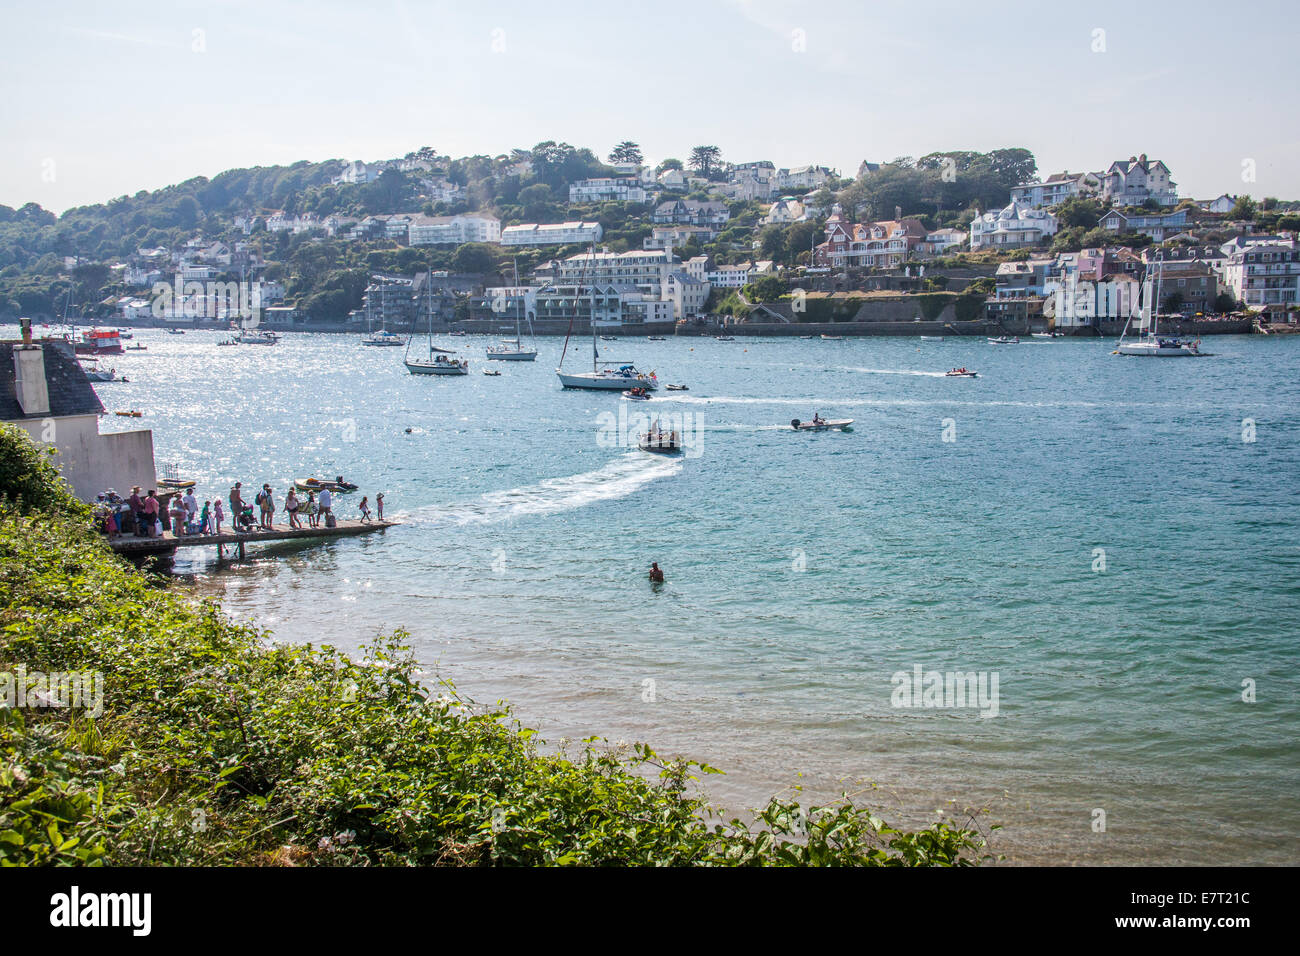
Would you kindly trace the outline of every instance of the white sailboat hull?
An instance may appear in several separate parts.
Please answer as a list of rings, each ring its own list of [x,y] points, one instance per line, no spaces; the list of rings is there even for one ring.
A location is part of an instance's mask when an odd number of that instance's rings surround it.
[[[468,369],[467,365],[449,363],[424,362],[417,360],[407,360],[405,364],[411,374],[418,375],[468,375]]]
[[[495,350],[489,349],[486,354],[486,358],[490,360],[505,361],[533,361],[537,358],[538,352],[526,350],[518,351]]]
[[[597,390],[616,390],[620,392],[636,387],[640,387],[652,392],[658,388],[658,382],[645,374],[633,376],[596,372],[566,373],[556,370],[563,387],[567,388]]]
[[[1152,357],[1198,357],[1203,355],[1196,346],[1189,344],[1172,345],[1154,342],[1137,342],[1118,345],[1117,352],[1122,355]]]

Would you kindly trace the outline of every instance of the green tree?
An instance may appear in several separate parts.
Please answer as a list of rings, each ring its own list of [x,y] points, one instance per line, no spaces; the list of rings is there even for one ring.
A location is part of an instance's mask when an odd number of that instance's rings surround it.
[[[1227,217],[1232,220],[1254,220],[1258,211],[1257,204],[1249,195],[1243,194],[1237,198],[1236,202],[1233,208]]]
[[[452,265],[456,272],[485,274],[494,272],[496,268],[496,253],[493,246],[481,243],[466,243],[461,245],[456,249],[452,259]]]
[[[694,147],[690,155],[689,166],[705,177],[710,177],[720,168],[721,160],[721,149],[716,146],[707,145]]]
[[[638,144],[631,141],[623,141],[615,146],[609,156],[609,161],[614,164],[631,164],[640,165],[643,161],[643,154]]]

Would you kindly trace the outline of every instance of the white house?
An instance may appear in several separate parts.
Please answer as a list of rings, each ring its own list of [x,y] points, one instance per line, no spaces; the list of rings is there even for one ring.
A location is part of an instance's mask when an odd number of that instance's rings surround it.
[[[1010,195],[1011,201],[1033,208],[1043,208],[1057,205],[1075,197],[1095,194],[1101,190],[1101,178],[1095,173],[1084,173],[1072,174],[1067,171],[1049,176],[1044,182],[1022,184],[1013,188]]]
[[[593,242],[602,239],[603,229],[599,222],[566,222],[550,224],[522,224],[506,227],[501,232],[500,243],[505,246],[535,246]]]
[[[52,446],[58,453],[56,464],[78,498],[90,502],[110,487],[126,498],[135,484],[147,491],[157,485],[152,434],[148,429],[99,434],[98,419],[106,411],[68,344],[49,340],[33,343],[29,319],[23,319],[23,340],[0,343],[0,420],[25,429],[36,442]]]
[[[496,243],[501,240],[502,231],[499,219],[478,213],[468,213],[452,216],[434,216],[414,215],[406,217],[409,221],[407,226],[409,245],[463,244],[467,242]]]
[[[1162,206],[1173,206],[1177,204],[1176,184],[1171,178],[1169,169],[1161,160],[1149,161],[1145,153],[1125,161],[1115,161],[1101,178],[1102,197],[1114,206],[1141,205],[1149,199],[1153,199]]]
[[[776,178],[776,187],[780,190],[807,190],[819,188],[829,180],[831,173],[826,167],[810,165],[778,170]]]
[[[1236,205],[1236,198],[1225,193],[1216,198],[1211,200],[1197,201],[1198,207],[1203,211],[1215,213],[1226,213],[1231,211]]]
[[[665,282],[664,298],[673,302],[675,317],[693,317],[702,313],[711,290],[710,283],[681,271],[670,273]]]
[[[762,224],[786,224],[798,221],[804,221],[809,218],[807,210],[803,203],[791,196],[786,196],[780,198],[771,205],[762,220]]]
[[[986,212],[972,221],[970,229],[970,245],[972,252],[987,248],[1010,249],[1034,245],[1057,231],[1057,220],[1050,212],[1011,202],[1003,210]]]
[[[1235,297],[1249,308],[1280,311],[1277,307],[1300,305],[1300,249],[1295,242],[1279,242],[1249,245],[1231,252],[1224,267],[1223,280]]]
[[[614,201],[644,203],[647,198],[647,192],[636,178],[596,178],[578,181],[570,185],[569,198],[570,203],[585,203],[605,201]]]

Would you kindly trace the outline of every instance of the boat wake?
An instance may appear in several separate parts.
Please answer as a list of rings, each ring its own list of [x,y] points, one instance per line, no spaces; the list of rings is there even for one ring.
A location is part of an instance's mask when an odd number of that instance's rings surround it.
[[[927,377],[944,377],[944,372],[899,369],[878,369],[859,367],[837,366],[833,370],[866,374],[901,375]]]
[[[628,497],[652,481],[672,476],[682,469],[681,459],[652,458],[632,452],[594,471],[560,478],[546,479],[534,485],[484,494],[477,499],[465,502],[417,508],[403,519],[416,524],[489,525],[527,516],[546,515],[578,509],[595,503]]]

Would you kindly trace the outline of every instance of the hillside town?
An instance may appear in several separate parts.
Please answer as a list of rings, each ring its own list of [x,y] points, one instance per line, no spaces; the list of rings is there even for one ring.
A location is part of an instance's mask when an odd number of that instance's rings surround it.
[[[305,164],[316,182],[281,180],[271,195],[287,201],[276,209],[232,190],[224,206],[208,197],[222,177],[182,184],[195,187],[156,228],[135,230],[158,242],[118,244],[119,254],[104,259],[37,206],[4,212],[0,228],[0,313],[87,324],[244,324],[251,315],[269,329],[369,330],[462,329],[487,332],[520,317],[544,335],[594,323],[631,332],[735,330],[763,335],[807,323],[842,323],[851,331],[903,334],[974,323],[1011,332],[1039,328],[1077,334],[1108,333],[1140,308],[1144,276],[1160,272],[1159,313],[1214,331],[1294,324],[1300,293],[1300,204],[1225,194],[1202,199],[1181,196],[1168,163],[1138,153],[1091,172],[1061,171],[1040,178],[1028,150],[956,153],[860,165],[852,178],[822,164],[780,168],[769,161],[724,162],[717,147],[696,147],[688,164],[673,159],[646,165],[636,143],[625,142],[602,164],[587,151],[550,143],[504,156],[451,160],[426,147],[399,159]],[[64,255],[23,248],[23,217],[63,231]],[[155,201],[166,190],[108,204]]]

